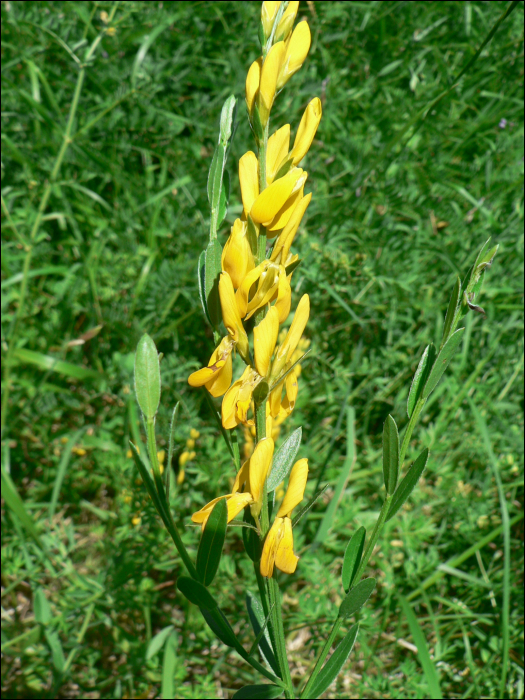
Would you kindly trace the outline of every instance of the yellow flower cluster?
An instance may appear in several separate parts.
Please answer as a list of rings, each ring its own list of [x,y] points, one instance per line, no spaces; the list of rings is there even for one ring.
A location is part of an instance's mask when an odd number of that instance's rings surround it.
[[[290,124],[269,134],[269,117],[277,94],[304,62],[311,44],[310,28],[305,20],[292,29],[300,3],[263,2],[261,18],[263,55],[251,64],[246,81],[246,102],[250,121],[258,146],[258,156],[250,150],[239,160],[239,176],[243,210],[241,218],[235,221],[223,250],[218,288],[223,321],[227,333],[214,351],[206,367],[191,374],[187,381],[194,387],[205,386],[213,397],[223,396],[221,412],[223,428],[232,429],[241,424],[248,429],[254,425],[253,391],[264,381],[267,386],[266,409],[266,435],[276,437],[274,430],[293,410],[297,399],[300,368],[296,364],[302,335],[309,317],[310,303],[307,293],[301,298],[288,331],[280,336],[280,328],[287,320],[291,307],[291,279],[299,257],[291,253],[291,247],[312,195],[304,193],[308,173],[298,166],[313,142],[322,115],[321,100],[315,97],[306,107],[290,149]],[[288,489],[273,525],[266,536],[261,563],[263,576],[272,576],[274,565],[287,573],[295,570],[297,558],[294,554],[290,514],[303,497],[308,469],[307,459],[296,462],[291,472]],[[229,522],[247,506],[258,524],[265,481],[271,467],[274,445],[272,437],[259,437],[257,444],[240,470],[227,500]],[[235,349],[246,365],[240,377],[233,382],[233,355]],[[216,499],[192,516],[193,521],[204,526]],[[248,335],[253,327],[253,341],[251,348]]]

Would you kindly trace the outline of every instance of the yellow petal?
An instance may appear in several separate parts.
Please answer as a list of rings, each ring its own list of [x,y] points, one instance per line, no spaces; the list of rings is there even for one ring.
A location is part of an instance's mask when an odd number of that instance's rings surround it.
[[[293,411],[298,392],[298,384],[297,375],[293,369],[287,376],[285,385],[286,389],[286,394],[284,399],[282,402],[282,408],[286,413],[288,415]]]
[[[247,413],[251,405],[253,391],[261,379],[257,372],[251,367],[247,365],[240,379],[235,382],[226,393],[223,399],[221,410],[222,414],[222,423],[224,428],[230,429],[237,426],[241,422],[248,425],[253,424],[253,421],[247,419]]]
[[[304,458],[297,461],[292,469],[287,490],[284,498],[278,510],[277,517],[289,516],[294,508],[303,500],[308,474],[308,460]]]
[[[266,163],[266,177],[268,185],[272,183],[279,167],[282,161],[286,159],[289,150],[290,130],[290,125],[286,124],[269,137],[268,141]]]
[[[221,340],[221,342],[212,355],[207,367],[197,371],[191,374],[188,379],[188,383],[193,387],[197,387],[205,385],[209,392],[216,397],[221,396],[227,390],[231,383],[232,375],[232,356],[233,343],[229,335]]]
[[[292,323],[285,339],[278,351],[278,359],[284,358],[285,362],[289,361],[300,340],[309,317],[310,307],[309,297],[306,293],[301,299],[296,310]]]
[[[221,499],[228,498],[230,494],[228,494],[214,499],[204,506],[203,508],[196,512],[191,516],[191,520],[195,523],[201,524],[206,522],[212,510],[214,505]]]
[[[272,307],[268,312],[264,319],[254,328],[254,360],[257,371],[262,377],[266,376],[275,347],[277,340],[279,329],[279,314],[276,308]]]
[[[236,302],[241,318],[245,317],[248,311],[248,301],[251,288],[261,276],[270,263],[268,260],[264,260],[261,264],[248,273],[236,293]]]
[[[274,41],[286,40],[292,28],[298,11],[299,3],[298,1],[291,1],[283,14],[281,19],[277,27],[274,37]]]
[[[295,28],[292,34],[286,43],[286,49],[281,61],[281,66],[277,82],[276,89],[280,90],[294,73],[301,67],[308,53],[311,43],[311,35],[309,27],[306,21],[301,21]]]
[[[275,97],[277,82],[281,69],[281,65],[285,55],[285,45],[282,41],[273,45],[266,57],[262,66],[259,89],[258,104],[262,127],[266,126],[273,103]]]
[[[252,113],[254,103],[258,93],[259,87],[262,63],[262,57],[253,62],[248,72],[246,82],[246,101],[249,113]]]
[[[261,193],[255,201],[250,212],[253,220],[257,223],[261,223],[265,226],[271,222],[293,192],[296,184],[299,179],[303,174],[303,170],[299,168],[295,168],[284,176],[275,181]]]
[[[322,114],[322,107],[320,99],[315,97],[308,105],[303,115],[295,138],[294,145],[289,157],[293,159],[293,165],[297,165],[309,150],[316,133]]]
[[[291,289],[290,282],[285,271],[284,266],[281,266],[281,273],[279,278],[279,282],[276,302],[274,308],[277,309],[279,325],[285,322],[290,312],[291,304]]]
[[[248,483],[249,477],[249,459],[243,463],[241,468],[237,474],[232,488],[232,493],[236,493],[240,491],[245,484]]]
[[[236,413],[236,404],[240,387],[242,383],[242,377],[233,383],[224,396],[221,407],[222,424],[224,428],[231,429],[237,426],[239,421],[237,420]]]
[[[258,161],[256,155],[251,151],[248,152],[242,156],[239,162],[239,175],[241,191],[241,195],[243,204],[245,217],[246,218],[259,194],[258,171]]]
[[[232,227],[230,235],[224,247],[222,255],[222,269],[230,275],[233,285],[235,289],[239,288],[247,273],[254,268],[254,260],[247,234],[247,222],[237,218]]]
[[[295,572],[299,558],[299,557],[294,554],[293,547],[293,538],[291,518],[285,516],[282,527],[282,534],[275,553],[275,566],[285,573],[291,574]]]
[[[271,257],[272,261],[279,262],[284,265],[287,261],[288,254],[298,228],[312,197],[312,193],[308,193],[297,205],[294,209],[288,222],[280,234],[274,246]]]
[[[268,437],[263,439],[258,442],[250,459],[249,474],[249,489],[253,499],[253,503],[251,507],[251,512],[254,517],[258,516],[261,510],[264,484],[271,465],[274,449],[274,443],[272,439]]]
[[[280,1],[266,1],[262,3],[261,14],[261,21],[263,26],[263,30],[266,38],[270,36],[273,26],[274,21],[278,10],[281,4]]]
[[[271,577],[273,573],[277,548],[282,536],[284,529],[283,518],[276,518],[266,537],[261,557],[260,568],[261,575],[265,577]]]
[[[227,503],[228,509],[227,518],[227,522],[229,522],[235,518],[243,509],[245,506],[249,505],[252,501],[252,495],[249,493],[235,493],[237,494],[232,494]]]
[[[247,360],[249,357],[249,345],[247,336],[243,326],[237,305],[232,281],[230,275],[226,272],[222,272],[219,281],[219,293],[224,324],[229,334],[236,344],[238,350],[242,357]]]
[[[249,319],[258,309],[262,308],[275,297],[278,287],[281,270],[279,266],[267,260],[268,264],[261,275],[256,292],[248,304],[248,313],[245,319]]]
[[[282,382],[271,392],[269,401],[270,405],[270,409],[272,418],[277,418],[279,415],[281,406],[282,386]]]
[[[272,221],[267,225],[268,237],[270,237],[285,227],[293,214],[295,209],[303,198],[304,184],[307,178],[307,174],[305,171],[298,180],[290,196],[281,208],[276,214]]]

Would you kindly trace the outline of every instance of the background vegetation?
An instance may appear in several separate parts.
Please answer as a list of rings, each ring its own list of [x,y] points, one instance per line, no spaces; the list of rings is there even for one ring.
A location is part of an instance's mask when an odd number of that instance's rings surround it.
[[[186,376],[210,357],[212,339],[203,322],[196,286],[196,260],[206,241],[206,180],[223,101],[233,91],[239,98],[239,124],[229,164],[233,178],[229,225],[242,209],[234,162],[253,145],[243,106],[244,77],[256,55],[259,2],[122,2],[87,68],[68,149],[53,185],[28,267],[25,246],[62,142],[82,58],[114,6],[110,2],[2,2],[2,329],[2,352],[12,343],[6,428],[2,443],[6,506],[2,513],[2,691],[6,697],[226,697],[253,677],[251,670],[215,641],[195,610],[175,592],[180,565],[128,457],[128,439],[139,431],[132,382],[134,350],[140,335],[149,332],[162,352],[163,399],[157,432],[165,436],[174,402],[182,400],[174,474],[191,429],[200,431],[184,482],[173,494],[173,509],[182,524],[200,505],[223,491],[234,470],[202,395],[187,385]],[[304,261],[295,274],[295,296],[308,291],[313,307],[307,332],[314,348],[303,368],[297,405],[285,432],[303,424],[304,452],[315,480],[332,484],[297,538],[302,558],[296,575],[282,578],[295,677],[305,674],[341,600],[340,570],[345,544],[358,525],[373,525],[380,503],[382,425],[388,412],[403,426],[410,378],[424,345],[439,338],[455,276],[464,274],[489,235],[501,246],[480,299],[487,315],[469,314],[464,344],[430,402],[410,456],[429,446],[432,454],[420,488],[398,517],[390,521],[370,567],[379,585],[362,616],[359,643],[329,697],[416,698],[523,698],[522,493],[523,7],[520,3],[460,82],[453,82],[508,6],[507,2],[301,2],[300,17],[307,17],[314,37],[310,57],[276,105],[274,123],[297,125],[306,102],[315,94],[323,98],[323,120],[307,161],[313,200],[296,245]],[[236,530],[231,529],[215,590],[241,634],[249,632],[242,591],[253,576]],[[355,411],[355,462],[347,439],[346,406]],[[408,598],[421,628],[409,626],[405,612]],[[343,490],[336,510],[327,511],[338,482]],[[195,548],[199,534],[190,526],[183,537]],[[28,283],[26,304],[19,308],[24,279]],[[426,113],[423,109],[452,86]]]

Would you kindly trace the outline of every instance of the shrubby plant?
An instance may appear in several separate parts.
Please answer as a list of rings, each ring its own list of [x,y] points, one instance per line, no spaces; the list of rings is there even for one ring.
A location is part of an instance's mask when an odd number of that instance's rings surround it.
[[[276,450],[275,444],[283,423],[295,407],[299,388],[300,348],[308,345],[302,338],[311,312],[308,294],[301,296],[291,319],[293,273],[302,262],[293,250],[294,241],[313,194],[304,192],[309,174],[300,166],[312,145],[322,116],[321,99],[312,97],[296,129],[292,147],[290,123],[270,129],[272,107],[283,88],[293,89],[294,76],[307,57],[312,39],[307,21],[295,23],[299,2],[263,2],[259,32],[262,54],[251,64],[246,81],[246,105],[257,152],[247,151],[238,162],[243,210],[223,248],[218,239],[218,229],[226,215],[230,188],[226,164],[236,122],[237,99],[231,95],[222,108],[219,137],[208,177],[210,212],[209,242],[198,261],[199,291],[204,314],[211,327],[216,346],[207,365],[188,376],[189,385],[204,391],[237,471],[230,493],[219,495],[192,515],[191,520],[202,529],[196,558],[185,548],[169,504],[170,469],[160,472],[155,435],[155,420],[161,397],[159,356],[151,338],[145,334],[136,349],[135,388],[147,435],[148,458],[132,444],[133,456],[148,492],[185,565],[186,574],[178,577],[178,590],[197,607],[216,637],[232,649],[271,683],[244,687],[233,695],[239,698],[316,698],[323,694],[341,671],[358,636],[358,623],[349,626],[375,589],[375,578],[363,578],[384,524],[398,512],[416,486],[429,458],[425,447],[410,466],[404,461],[418,420],[460,344],[465,329],[458,326],[467,312],[484,313],[477,303],[485,271],[492,265],[498,247],[485,242],[463,282],[458,278],[452,292],[439,348],[431,344],[425,349],[411,383],[407,406],[408,422],[400,436],[394,417],[388,416],[383,429],[383,471],[385,495],[378,519],[370,535],[361,526],[355,531],[344,553],[341,582],[345,594],[331,631],[321,647],[310,676],[294,688],[288,662],[278,575],[292,575],[300,563],[294,549],[294,528],[318,500],[319,491],[297,512],[305,493],[309,471],[308,460],[300,457],[301,429],[294,430]],[[248,651],[241,643],[210,590],[221,560],[224,538],[232,536],[231,526],[239,526],[247,556],[252,560],[259,598],[246,590],[247,611],[253,631],[253,643]],[[176,405],[169,434],[168,466],[172,461]],[[246,460],[242,463],[239,445],[239,427],[247,439]],[[331,656],[326,660],[342,626],[346,630]],[[213,399],[221,399],[219,413]]]

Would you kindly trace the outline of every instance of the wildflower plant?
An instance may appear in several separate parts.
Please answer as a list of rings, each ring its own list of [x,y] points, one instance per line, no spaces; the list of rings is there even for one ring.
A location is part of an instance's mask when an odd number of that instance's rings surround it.
[[[174,409],[168,444],[167,469],[162,473],[156,445],[155,420],[161,397],[159,356],[153,341],[147,334],[138,342],[135,366],[135,387],[146,430],[148,458],[132,443],[133,457],[148,492],[188,571],[177,579],[178,590],[197,607],[218,639],[234,650],[271,683],[243,688],[233,697],[285,698],[316,698],[326,691],[346,662],[358,634],[358,623],[347,628],[348,622],[363,607],[375,588],[375,578],[362,578],[385,523],[398,512],[416,486],[429,458],[426,447],[407,469],[404,461],[415,427],[428,400],[460,344],[465,329],[457,326],[468,311],[484,313],[476,303],[485,271],[490,267],[498,249],[487,240],[463,282],[458,278],[451,296],[439,349],[431,343],[423,353],[412,382],[407,403],[408,421],[401,438],[394,417],[388,416],[383,429],[383,475],[385,495],[378,519],[369,537],[362,526],[357,529],[347,545],[342,568],[343,598],[331,631],[321,648],[311,672],[298,689],[293,684],[286,650],[281,592],[275,573],[293,575],[300,560],[294,550],[294,528],[316,502],[319,492],[294,516],[307,488],[309,461],[300,457],[301,427],[290,434],[277,450],[275,444],[282,424],[295,408],[299,387],[300,363],[310,342],[303,337],[310,313],[309,295],[305,293],[295,306],[292,296],[292,278],[301,261],[293,249],[295,237],[313,195],[306,191],[308,174],[302,163],[313,143],[322,115],[321,99],[313,96],[296,127],[292,146],[290,123],[270,128],[272,109],[277,98],[306,60],[312,39],[306,20],[295,25],[299,2],[263,2],[259,32],[262,53],[250,66],[246,80],[246,107],[256,149],[243,154],[238,166],[243,215],[234,222],[224,248],[218,240],[218,229],[226,217],[230,184],[226,163],[235,128],[237,100],[233,95],[226,100],[220,118],[220,133],[207,180],[210,209],[209,243],[198,260],[198,286],[204,314],[212,329],[215,347],[206,366],[190,374],[188,384],[203,391],[235,465],[236,476],[229,493],[220,494],[190,516],[201,531],[196,557],[185,547],[170,507],[169,497],[174,428],[179,405]],[[232,524],[240,525],[246,555],[251,559],[260,598],[247,593],[247,613],[255,636],[250,649],[244,647],[210,590],[220,563],[224,541]],[[193,458],[194,437],[190,438],[180,462],[179,485],[184,478],[184,464]],[[238,439],[241,428],[247,439],[246,459],[242,462]],[[328,660],[326,660],[342,626],[346,632]],[[220,399],[220,411],[212,399]]]

